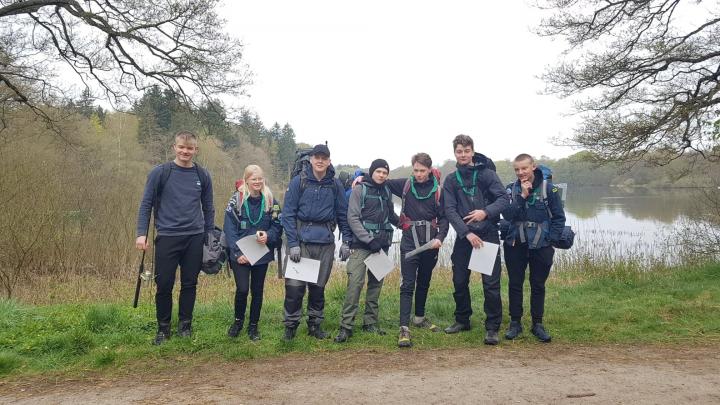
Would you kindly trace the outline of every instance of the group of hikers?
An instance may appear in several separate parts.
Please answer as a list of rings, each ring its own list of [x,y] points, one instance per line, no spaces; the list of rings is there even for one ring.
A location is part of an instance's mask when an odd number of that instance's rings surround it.
[[[336,342],[343,343],[352,338],[362,290],[366,284],[366,296],[362,327],[364,333],[387,334],[379,325],[379,298],[383,283],[365,266],[366,257],[383,250],[386,254],[393,240],[393,228],[403,230],[400,242],[401,273],[398,347],[412,347],[410,326],[437,332],[442,330],[425,315],[425,307],[433,271],[450,225],[457,233],[451,256],[456,320],[443,332],[453,334],[471,329],[470,261],[473,250],[488,242],[498,244],[502,241],[509,282],[509,312],[511,320],[504,336],[511,341],[522,334],[523,284],[529,266],[531,333],[541,342],[551,342],[551,337],[543,325],[545,284],[553,263],[554,249],[561,241],[566,219],[558,188],[548,181],[529,154],[520,154],[512,161],[517,180],[504,187],[491,160],[475,151],[472,137],[458,134],[452,142],[457,167],[443,182],[428,153],[418,153],[411,157],[412,174],[409,178],[389,179],[390,167],[384,159],[373,160],[367,172],[359,174],[347,191],[331,163],[329,147],[320,143],[309,152],[309,163],[290,182],[281,208],[266,182],[263,170],[258,165],[247,165],[226,208],[223,227],[236,286],[233,321],[227,335],[236,338],[244,327],[249,292],[251,299],[247,334],[251,340],[261,339],[258,330],[267,268],[285,233],[287,259],[298,263],[304,258],[320,261],[317,282],[307,282],[285,277],[284,340],[293,340],[302,319],[304,295],[307,289],[307,334],[320,340],[331,337],[323,328],[326,286],[335,260],[335,229],[343,240],[338,253],[340,261],[347,261],[347,285]],[[153,343],[159,346],[171,337],[172,292],[178,265],[180,269],[180,289],[177,336],[186,337],[192,334],[192,316],[204,245],[215,226],[210,173],[192,161],[198,150],[196,135],[186,130],[176,134],[173,146],[175,160],[156,167],[149,174],[139,209],[136,248],[147,250],[151,212],[155,219],[155,296],[158,330]],[[482,274],[485,320],[484,344],[498,345],[502,318],[500,248],[490,274]],[[257,243],[271,248],[265,256],[251,264],[236,242],[254,234]],[[394,211],[393,194],[401,199],[400,215]]]

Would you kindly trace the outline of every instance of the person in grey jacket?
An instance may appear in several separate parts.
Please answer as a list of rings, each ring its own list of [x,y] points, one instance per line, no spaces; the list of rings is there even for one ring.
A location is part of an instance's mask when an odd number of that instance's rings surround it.
[[[365,309],[362,329],[366,332],[382,335],[386,333],[378,326],[379,314],[379,298],[383,281],[378,279],[369,271],[364,262],[367,257],[382,250],[386,252],[392,243],[393,225],[397,226],[399,219],[393,208],[392,195],[385,182],[389,173],[389,166],[384,159],[376,159],[371,164],[368,178],[364,178],[362,182],[354,187],[350,196],[347,220],[353,235],[350,246],[352,251],[347,265],[348,283],[341,318],[341,329],[334,342],[345,343],[353,334],[354,321],[358,310],[360,295],[367,275],[367,284]]]

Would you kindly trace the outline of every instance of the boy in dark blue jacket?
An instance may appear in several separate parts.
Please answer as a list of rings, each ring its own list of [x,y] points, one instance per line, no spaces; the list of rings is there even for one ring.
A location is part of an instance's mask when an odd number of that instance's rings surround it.
[[[224,224],[224,230],[230,253],[230,263],[236,283],[236,289],[234,305],[235,313],[235,320],[228,331],[228,335],[233,338],[238,336],[243,327],[249,289],[252,295],[248,331],[249,338],[254,341],[259,340],[258,324],[263,300],[263,292],[268,264],[273,261],[273,249],[281,243],[282,228],[279,217],[279,205],[266,185],[262,169],[256,165],[248,165],[244,171],[243,181],[231,198],[226,209]],[[248,236],[254,236],[258,244],[265,245],[270,249],[267,254],[252,264],[237,245],[237,241]]]
[[[444,330],[447,334],[470,330],[471,300],[469,287],[470,271],[468,267],[473,248],[481,247],[484,240],[499,244],[498,225],[501,212],[509,205],[509,199],[501,182],[494,169],[494,163],[482,154],[475,153],[473,139],[466,135],[458,135],[453,141],[453,148],[457,163],[457,171],[449,174],[444,181],[443,190],[445,214],[457,234],[451,258],[453,275],[454,295],[456,306],[454,324]],[[486,334],[484,340],[485,344],[494,345],[499,343],[498,333],[502,318],[502,306],[500,292],[500,258],[498,253],[491,276],[482,274]]]
[[[326,145],[318,144],[311,151],[310,164],[303,172],[292,179],[286,192],[281,223],[287,236],[288,258],[297,263],[302,257],[319,260],[321,264],[317,284],[286,278],[285,285],[284,317],[285,331],[283,339],[287,341],[294,339],[302,314],[302,305],[306,288],[308,289],[308,334],[318,339],[325,339],[329,335],[320,328],[324,317],[324,288],[330,276],[335,252],[334,230],[339,227],[343,242],[340,251],[340,259],[346,261],[350,255],[349,241],[353,238],[347,220],[347,201],[343,186],[335,177],[335,172],[330,160],[330,151]]]
[[[171,337],[170,328],[172,304],[172,293],[178,265],[180,266],[180,285],[178,336],[188,338],[191,334],[192,315],[196,296],[197,279],[202,265],[204,235],[214,229],[214,213],[212,183],[209,173],[192,161],[198,150],[196,135],[188,131],[181,131],[176,134],[173,148],[175,160],[155,167],[148,176],[138,213],[136,247],[142,250],[149,248],[147,236],[152,210],[155,209],[155,224],[157,235],[155,242],[155,281],[157,288],[155,299],[158,330],[154,342],[158,346]]]
[[[554,250],[553,244],[560,239],[565,225],[565,215],[558,189],[549,181],[545,180],[542,171],[536,165],[533,158],[527,154],[520,154],[514,160],[513,165],[517,180],[509,185],[506,191],[511,200],[510,206],[503,211],[503,218],[509,222],[509,228],[504,247],[504,255],[509,277],[509,309],[511,321],[505,337],[511,340],[519,336],[522,332],[521,318],[523,313],[523,287],[526,269],[529,264],[529,273],[531,292],[530,300],[532,323],[532,332],[541,342],[551,342],[551,337],[543,327],[545,284],[553,263]]]

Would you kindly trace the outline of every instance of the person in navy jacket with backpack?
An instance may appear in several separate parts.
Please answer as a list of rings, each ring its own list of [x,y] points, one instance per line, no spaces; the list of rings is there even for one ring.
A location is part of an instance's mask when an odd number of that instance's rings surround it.
[[[544,178],[543,172],[536,165],[531,155],[521,153],[513,161],[514,170],[518,179],[507,187],[506,191],[511,200],[510,206],[503,211],[503,218],[509,223],[504,245],[504,255],[509,277],[509,309],[511,321],[505,336],[509,340],[517,338],[522,332],[521,318],[523,313],[523,287],[526,269],[529,264],[529,273],[531,292],[530,302],[532,322],[531,332],[542,342],[551,342],[551,337],[545,329],[543,324],[545,289],[545,283],[549,275],[553,262],[554,250],[553,245],[561,239],[566,220],[558,188]]]
[[[234,338],[238,336],[243,327],[246,312],[248,291],[252,294],[248,329],[247,332],[250,339],[254,341],[259,340],[258,324],[262,305],[264,285],[268,264],[274,260],[273,252],[275,247],[281,243],[282,228],[279,217],[280,211],[278,202],[274,199],[271,191],[266,184],[262,169],[256,165],[249,165],[244,170],[243,181],[239,184],[238,189],[231,197],[226,209],[223,228],[230,253],[230,264],[236,283],[236,290],[234,303],[235,319],[228,331],[228,336]],[[256,242],[269,248],[268,253],[252,264],[237,245],[237,241],[248,236],[255,237]]]
[[[318,144],[310,151],[307,163],[298,174],[292,178],[286,191],[281,222],[287,238],[287,257],[294,262],[300,262],[301,258],[308,258],[321,261],[318,279],[315,283],[285,278],[284,320],[285,328],[283,340],[288,341],[294,339],[302,316],[302,305],[306,289],[308,290],[307,321],[309,335],[319,339],[324,339],[330,336],[320,327],[324,317],[325,296],[324,291],[333,266],[335,251],[335,240],[334,229],[339,228],[343,243],[339,251],[340,259],[345,262],[350,256],[349,243],[353,236],[347,221],[347,201],[343,186],[335,177],[335,171],[330,159],[330,151],[326,145]]]

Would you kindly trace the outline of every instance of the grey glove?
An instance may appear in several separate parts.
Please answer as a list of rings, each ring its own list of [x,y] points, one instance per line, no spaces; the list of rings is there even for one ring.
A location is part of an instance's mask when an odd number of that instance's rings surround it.
[[[291,247],[289,251],[288,255],[290,259],[291,260],[296,263],[300,262],[301,258],[301,250],[299,246],[295,246],[297,247]]]
[[[339,251],[339,256],[341,261],[347,261],[351,254],[351,252],[350,248],[347,242],[344,242],[341,247]]]

